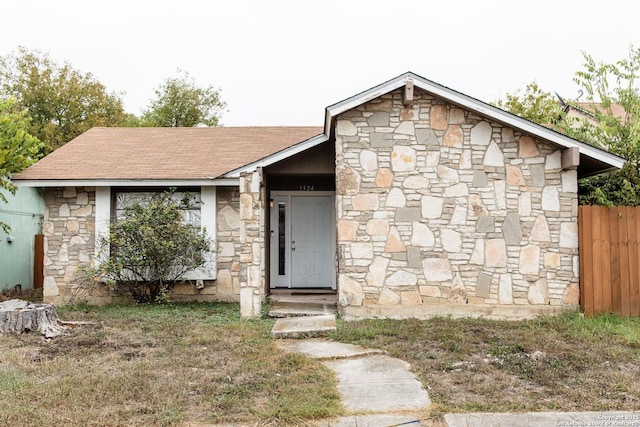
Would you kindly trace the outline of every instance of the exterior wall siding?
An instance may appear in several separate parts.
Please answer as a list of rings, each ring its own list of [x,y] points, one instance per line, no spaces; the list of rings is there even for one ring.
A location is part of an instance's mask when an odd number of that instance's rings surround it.
[[[437,314],[472,315],[512,318],[526,317],[578,303],[578,274],[577,172],[561,169],[561,152],[555,147],[451,105],[447,105],[421,91],[416,91],[414,103],[407,107],[403,106],[402,91],[398,90],[339,115],[336,124],[337,233],[339,252],[339,303],[344,317],[426,317]]]
[[[44,272],[43,294],[45,302],[60,304],[71,301],[77,293],[72,286],[78,266],[90,263],[94,256],[95,244],[95,187],[67,187],[63,188],[45,188],[45,210],[43,226],[43,232],[45,239]]]
[[[241,316],[244,318],[259,317],[261,313],[261,307],[265,294],[265,206],[264,202],[265,198],[262,173],[262,168],[254,171],[241,174],[240,181],[240,204],[239,208],[240,218],[240,269],[239,273],[240,283],[240,300]]]
[[[230,301],[239,301],[240,289],[240,255],[241,251],[240,242],[240,226],[241,226],[239,209],[240,199],[239,189],[236,187],[218,187],[217,192],[217,264],[218,269],[217,280],[217,294],[219,300]]]
[[[24,289],[29,289],[34,287],[35,240],[34,235],[41,234],[45,207],[43,196],[37,188],[22,187],[18,189],[14,195],[7,192],[3,193],[7,200],[6,204],[0,202],[0,222],[7,224],[11,229],[7,234],[0,229],[0,291],[7,289],[14,289],[17,285]]]

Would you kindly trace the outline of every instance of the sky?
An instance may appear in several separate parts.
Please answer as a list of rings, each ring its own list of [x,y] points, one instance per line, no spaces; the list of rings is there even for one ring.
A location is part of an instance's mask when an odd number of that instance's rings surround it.
[[[76,69],[94,75],[109,91],[121,94],[127,112],[140,115],[165,79],[178,76],[178,70],[189,72],[199,86],[219,88],[228,106],[220,121],[224,126],[323,125],[324,108],[408,71],[489,103],[534,81],[544,90],[572,99],[579,94],[573,78],[584,62],[582,52],[588,52],[595,60],[610,63],[627,57],[630,45],[640,46],[640,2],[636,0],[538,0],[534,1],[470,0],[404,0],[400,1],[360,0],[208,0],[151,0],[34,0],[3,2],[0,18],[0,55],[10,54],[20,46],[44,52],[59,64],[68,61]]]

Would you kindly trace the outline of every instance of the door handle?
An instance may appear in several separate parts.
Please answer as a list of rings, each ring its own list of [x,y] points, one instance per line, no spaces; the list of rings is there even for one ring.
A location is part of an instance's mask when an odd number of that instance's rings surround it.
[[[295,251],[296,247],[295,249],[295,241],[292,241],[291,244],[291,250],[294,251]]]

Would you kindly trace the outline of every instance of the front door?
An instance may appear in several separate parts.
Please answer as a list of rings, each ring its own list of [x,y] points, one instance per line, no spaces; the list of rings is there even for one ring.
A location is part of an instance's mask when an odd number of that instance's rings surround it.
[[[271,287],[293,288],[297,289],[312,288],[335,289],[335,234],[333,208],[333,195],[293,192],[285,193],[272,194],[271,223]]]

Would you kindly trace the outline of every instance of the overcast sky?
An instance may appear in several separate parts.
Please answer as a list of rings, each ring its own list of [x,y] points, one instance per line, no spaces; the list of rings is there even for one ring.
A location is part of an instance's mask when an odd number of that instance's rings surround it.
[[[126,111],[139,115],[165,78],[177,76],[177,68],[189,72],[200,86],[216,86],[229,106],[221,121],[226,126],[269,125],[322,125],[325,107],[410,70],[424,77],[485,101],[492,101],[535,80],[546,91],[555,91],[570,99],[578,94],[572,78],[583,62],[581,51],[589,52],[597,61],[612,62],[627,56],[629,45],[640,46],[640,2],[636,0],[538,0],[534,1],[496,0],[412,0],[394,1],[308,0],[142,1],[33,0],[4,2],[0,19],[0,55],[6,55],[21,46],[46,52],[57,62],[69,61],[77,70],[93,73],[110,91],[122,92]]]

